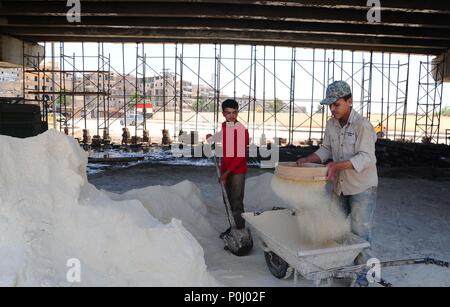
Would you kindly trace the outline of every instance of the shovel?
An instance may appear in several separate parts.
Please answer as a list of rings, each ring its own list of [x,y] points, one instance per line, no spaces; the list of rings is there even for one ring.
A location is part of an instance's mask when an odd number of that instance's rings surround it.
[[[253,245],[253,241],[251,235],[250,230],[246,228],[240,229],[236,229],[236,224],[234,218],[232,214],[231,206],[229,200],[224,183],[220,182],[223,197],[228,220],[230,227],[230,231],[225,234],[222,238],[224,241],[226,249],[230,250],[230,252],[237,256],[244,256],[252,249]],[[217,158],[214,149],[213,151],[213,157],[215,164],[218,176],[219,178],[221,174],[218,164]]]

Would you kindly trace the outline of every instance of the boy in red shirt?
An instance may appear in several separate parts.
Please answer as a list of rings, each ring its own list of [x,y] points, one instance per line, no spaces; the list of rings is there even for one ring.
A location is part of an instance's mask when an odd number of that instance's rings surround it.
[[[224,183],[230,203],[232,212],[236,225],[237,230],[245,228],[245,221],[241,215],[244,211],[244,202],[243,204],[245,185],[245,179],[248,168],[247,167],[247,150],[249,143],[249,137],[248,130],[241,123],[237,121],[239,109],[238,103],[232,99],[227,99],[222,104],[222,113],[226,120],[222,125],[222,130],[214,136],[210,134],[207,135],[208,142],[212,141],[219,142],[221,141],[223,146],[222,152],[221,175],[218,182]],[[231,230],[228,229],[221,234],[221,238]]]

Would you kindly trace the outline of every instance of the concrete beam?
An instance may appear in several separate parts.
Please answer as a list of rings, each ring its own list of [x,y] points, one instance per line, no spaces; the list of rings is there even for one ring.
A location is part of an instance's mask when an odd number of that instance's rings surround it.
[[[442,40],[450,40],[450,30],[443,28],[424,28],[394,27],[382,25],[371,24],[355,26],[350,24],[336,24],[316,22],[299,22],[260,20],[237,20],[218,18],[207,18],[203,19],[191,18],[149,17],[83,17],[82,24],[72,25],[68,25],[65,17],[48,17],[44,18],[33,16],[24,17],[16,16],[8,17],[7,23],[3,24],[6,32],[8,27],[22,27],[35,28],[51,26],[60,29],[73,27],[89,29],[94,28],[104,28],[111,27],[113,31],[118,28],[129,28],[131,24],[135,28],[150,29],[207,30],[211,29],[220,30],[225,30],[245,32],[268,32],[327,34],[335,34],[363,36],[402,38],[431,39]]]
[[[449,40],[435,40],[385,37],[367,36],[356,39],[354,35],[344,34],[335,35],[331,34],[294,33],[276,32],[267,32],[263,35],[250,31],[242,32],[218,30],[202,30],[192,29],[188,30],[168,29],[115,28],[95,28],[85,29],[78,27],[71,27],[66,29],[50,27],[37,27],[33,28],[13,27],[7,27],[8,32],[17,36],[60,37],[64,40],[64,36],[71,36],[78,35],[80,39],[88,37],[96,37],[100,39],[111,37],[118,37],[167,38],[208,38],[212,40],[229,39],[233,39],[237,42],[244,40],[259,40],[263,42],[283,41],[292,42],[298,41],[311,43],[316,42],[327,43],[332,42],[340,46],[351,45],[364,45],[376,47],[383,46],[399,47],[406,46],[412,49],[417,48],[426,48],[442,50],[446,50],[449,44]]]
[[[113,36],[106,37],[71,35],[67,35],[63,37],[51,36],[42,36],[40,41],[53,42],[102,42],[119,43],[123,42],[134,43],[175,43],[198,44],[235,44],[269,46],[299,47],[304,48],[333,49],[339,49],[352,51],[369,51],[386,52],[408,54],[406,53],[425,55],[437,55],[442,53],[443,48],[437,49],[426,47],[414,47],[396,46],[353,44],[338,44],[327,42],[296,41],[278,40],[273,40],[267,41],[248,38],[237,40],[232,38],[218,37],[215,39],[208,37],[158,37],[120,36],[115,37]],[[29,37],[23,36],[27,39],[36,39],[36,36]]]
[[[38,56],[43,57],[44,55],[44,47],[36,43],[30,42],[26,42],[13,37],[4,35],[0,35],[0,67],[8,68],[21,67],[23,66],[23,57],[24,53],[31,56],[30,61],[28,66],[36,66],[37,64]]]
[[[143,2],[125,1],[108,6],[103,3],[86,1],[82,3],[82,17],[93,16],[113,17],[117,16],[130,17],[170,17],[183,18],[187,17],[204,18],[226,18],[233,19],[289,21],[312,22],[320,20],[321,22],[345,24],[368,24],[367,17],[368,7],[359,7],[340,9],[333,7],[323,7],[319,6],[301,7],[268,6],[247,4],[237,5],[220,3],[216,4],[192,2],[182,2],[178,3],[162,2],[151,4]],[[399,26],[442,28],[450,29],[450,19],[448,14],[420,13],[413,13],[402,11],[382,11],[382,25]],[[16,2],[3,1],[1,16],[66,16],[68,10],[64,2],[52,1],[38,1]]]
[[[335,8],[341,9],[346,8],[356,8],[363,9],[367,8],[367,0],[287,0],[281,1],[259,0],[167,0],[166,3],[193,3],[191,2],[210,4],[233,4],[238,5],[242,4],[264,6],[300,7],[312,7]],[[434,1],[412,0],[408,0],[406,4],[404,0],[391,0],[387,2],[383,0],[382,5],[384,11],[400,11],[412,13],[450,13],[450,8],[446,2],[447,1]],[[124,2],[124,0],[83,0],[85,3],[90,2],[111,3]],[[151,5],[155,3],[161,2],[161,0],[133,0],[133,2],[138,2],[147,3]],[[14,0],[14,2],[28,2],[31,0]],[[41,0],[32,0],[36,2],[46,2]],[[58,0],[61,2],[68,2],[65,0]]]

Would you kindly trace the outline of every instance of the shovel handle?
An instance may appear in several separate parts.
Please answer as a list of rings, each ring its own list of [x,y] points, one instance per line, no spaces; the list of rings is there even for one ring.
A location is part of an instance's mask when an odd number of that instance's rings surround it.
[[[222,193],[224,199],[228,220],[231,227],[232,228],[236,228],[236,224],[234,218],[231,213],[231,206],[229,200],[224,183],[220,182]],[[214,149],[212,152],[213,153],[213,157],[215,164],[218,177],[219,179],[221,175],[215,151]]]

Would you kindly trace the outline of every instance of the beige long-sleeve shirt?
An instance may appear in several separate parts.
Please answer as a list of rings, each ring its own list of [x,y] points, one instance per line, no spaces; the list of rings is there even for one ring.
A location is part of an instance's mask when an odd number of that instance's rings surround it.
[[[327,123],[323,143],[321,147],[314,153],[320,157],[322,164],[331,158],[335,162],[350,161],[354,169],[347,169],[339,171],[334,182],[334,192],[339,195],[354,195],[362,192],[370,188],[378,185],[375,150],[375,143],[377,138],[372,125],[369,121],[352,109],[348,122],[343,128],[337,119],[331,118]]]

